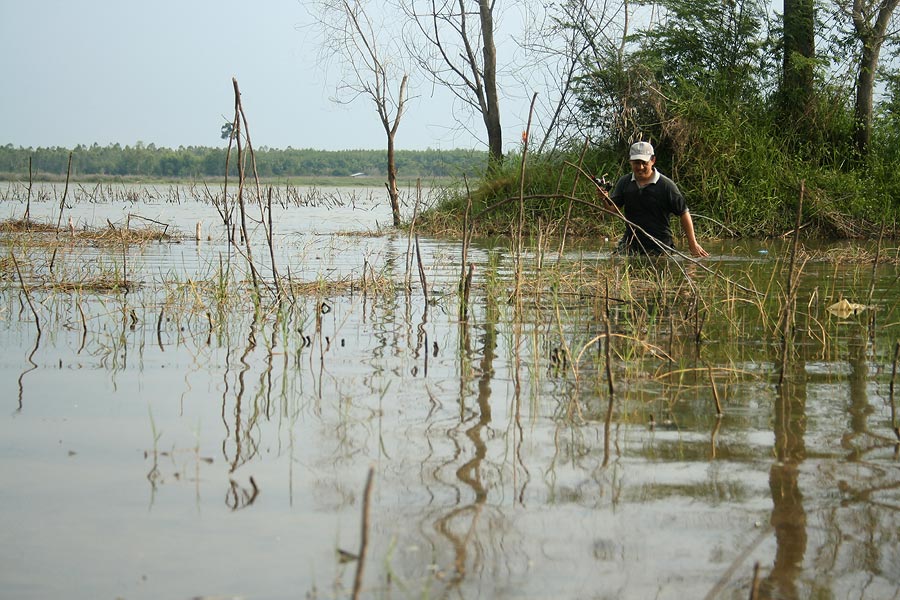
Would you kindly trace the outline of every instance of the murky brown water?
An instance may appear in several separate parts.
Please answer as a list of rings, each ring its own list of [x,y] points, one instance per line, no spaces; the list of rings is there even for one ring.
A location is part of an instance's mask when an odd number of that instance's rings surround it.
[[[53,270],[76,280],[120,270],[136,285],[126,293],[48,289],[39,285],[49,273],[48,249],[20,239],[5,246],[24,265],[41,335],[14,269],[5,267],[0,306],[0,370],[5,410],[0,413],[0,598],[350,598],[358,563],[338,554],[359,552],[365,475],[374,468],[361,598],[748,598],[757,562],[760,598],[900,598],[900,460],[891,421],[890,382],[898,325],[898,268],[870,264],[805,263],[798,296],[795,341],[780,385],[781,356],[767,307],[739,291],[697,304],[684,284],[660,294],[645,265],[611,258],[606,248],[574,248],[563,258],[566,268],[554,271],[555,253],[548,253],[546,279],[531,277],[520,309],[511,300],[515,262],[507,241],[481,241],[471,250],[475,279],[469,322],[458,319],[459,243],[420,239],[431,304],[426,306],[415,268],[405,291],[408,240],[404,234],[378,228],[390,220],[379,194],[344,190],[344,202],[274,207],[276,265],[283,278],[321,282],[320,294],[297,294],[279,305],[265,302],[255,316],[245,285],[209,285],[224,274],[244,281],[246,261],[227,244],[215,207],[165,192],[130,202],[72,201],[64,214],[79,228],[124,223],[131,214],[169,225],[187,239],[127,249],[64,242]],[[767,242],[704,244],[715,256],[703,264],[763,291],[780,287],[788,247]],[[866,304],[871,290],[873,309],[841,319],[825,309],[841,296]],[[606,374],[605,284],[610,285],[612,411]],[[34,203],[33,217],[56,223],[58,196]],[[365,269],[376,279],[363,290],[331,287]],[[260,274],[271,273],[258,225],[252,225]],[[6,193],[1,218],[22,215],[23,206]],[[695,269],[691,278],[701,288],[715,278]],[[624,299],[624,291],[645,288],[639,302]],[[197,220],[203,221],[203,241],[192,240]],[[684,280],[676,268],[665,281]]]

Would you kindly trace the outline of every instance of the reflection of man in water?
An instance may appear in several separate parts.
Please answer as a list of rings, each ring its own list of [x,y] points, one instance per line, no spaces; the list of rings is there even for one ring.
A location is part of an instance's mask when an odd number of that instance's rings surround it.
[[[631,146],[629,156],[632,173],[620,178],[607,198],[620,209],[627,220],[639,227],[627,226],[618,248],[620,252],[632,254],[660,254],[664,251],[660,244],[670,247],[674,245],[669,220],[671,215],[677,216],[687,240],[691,254],[697,257],[705,257],[709,254],[700,246],[695,237],[693,222],[684,199],[676,184],[669,178],[663,175],[655,168],[656,158],[653,146],[647,142],[639,141]]]

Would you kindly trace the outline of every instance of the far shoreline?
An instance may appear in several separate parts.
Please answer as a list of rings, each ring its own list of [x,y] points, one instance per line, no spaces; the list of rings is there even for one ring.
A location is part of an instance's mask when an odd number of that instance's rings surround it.
[[[267,186],[327,187],[346,187],[385,188],[387,177],[366,175],[356,176],[306,175],[283,177],[259,177],[259,184]],[[68,176],[69,184],[120,185],[180,185],[184,186],[205,185],[223,186],[226,182],[224,177],[171,178],[143,177],[136,175],[110,175],[89,174]],[[398,188],[414,188],[418,185],[425,187],[440,187],[453,185],[458,179],[447,176],[433,176],[420,178],[398,177]],[[30,182],[34,184],[49,183],[54,184],[67,182],[66,174],[33,173]],[[29,179],[27,174],[0,172],[0,182],[29,186]],[[229,177],[227,181],[228,187],[235,186],[239,183],[238,177]],[[244,179],[244,187],[255,185],[255,179],[251,176]]]

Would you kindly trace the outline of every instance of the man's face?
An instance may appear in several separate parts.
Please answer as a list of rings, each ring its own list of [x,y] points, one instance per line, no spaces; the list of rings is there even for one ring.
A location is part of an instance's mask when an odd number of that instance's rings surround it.
[[[650,179],[653,174],[653,166],[656,160],[654,155],[649,161],[633,160],[630,161],[631,166],[636,179],[640,181],[644,181]]]

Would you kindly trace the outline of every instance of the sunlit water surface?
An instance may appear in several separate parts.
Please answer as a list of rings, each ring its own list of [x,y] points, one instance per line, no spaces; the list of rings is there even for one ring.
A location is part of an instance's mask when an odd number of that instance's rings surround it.
[[[232,310],[218,311],[197,284],[230,269],[247,279],[246,258],[227,242],[221,218],[212,203],[157,189],[132,201],[90,202],[86,190],[63,210],[63,229],[136,226],[164,227],[179,238],[126,249],[61,241],[53,269],[81,277],[120,272],[133,284],[128,293],[31,289],[27,298],[15,270],[7,267],[0,304],[0,362],[5,410],[0,413],[0,598],[349,598],[360,562],[344,555],[360,553],[366,472],[373,467],[360,598],[747,598],[756,575],[761,598],[897,598],[900,585],[900,473],[890,402],[898,272],[894,266],[805,264],[800,293],[797,344],[780,386],[778,343],[766,335],[759,310],[735,308],[744,337],[733,339],[724,323],[705,323],[700,344],[688,326],[691,312],[636,325],[622,306],[612,305],[614,396],[611,413],[604,364],[605,309],[597,294],[526,303],[520,319],[510,301],[515,265],[509,241],[477,241],[467,259],[476,265],[470,319],[459,322],[460,243],[419,238],[429,296],[427,305],[405,232],[393,231],[383,195],[362,189],[337,191],[340,201],[272,206],[275,266],[284,280],[321,283],[321,293],[303,294],[254,316],[249,299],[231,299]],[[729,277],[780,282],[789,247],[769,242],[707,243],[714,256],[704,263]],[[271,280],[272,264],[259,222],[268,216],[257,207],[248,226],[261,278]],[[591,264],[621,261],[603,244],[571,248],[561,260]],[[8,247],[39,276],[50,268],[40,251],[19,240]],[[871,292],[873,306],[859,315],[837,318],[825,308],[841,297],[864,303]],[[59,214],[59,190],[32,204],[32,218],[55,224]],[[6,193],[2,219],[22,216],[21,194]],[[368,273],[372,287],[328,287]],[[663,332],[640,344],[641,329]],[[576,370],[561,355],[581,357]]]

